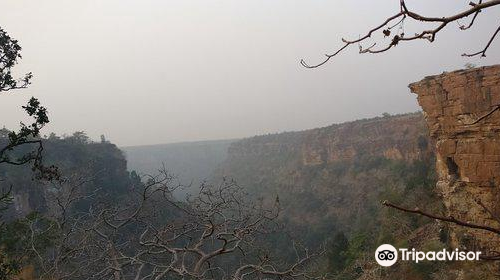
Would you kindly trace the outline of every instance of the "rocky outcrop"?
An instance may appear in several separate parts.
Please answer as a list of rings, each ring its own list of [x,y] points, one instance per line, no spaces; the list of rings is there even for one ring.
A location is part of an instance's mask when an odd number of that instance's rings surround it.
[[[123,152],[115,145],[107,142],[99,143],[79,140],[73,136],[64,138],[53,137],[44,140],[44,151],[43,160],[47,166],[54,165],[58,167],[63,180],[49,182],[36,179],[30,165],[17,166],[4,164],[0,166],[0,192],[12,186],[12,202],[3,214],[5,219],[21,218],[33,212],[50,213],[52,209],[60,209],[54,197],[58,190],[78,186],[80,191],[114,198],[128,191],[133,183],[127,170],[127,163]],[[0,148],[5,144],[5,139],[0,138]]]
[[[374,156],[394,160],[414,161],[433,153],[433,147],[427,135],[427,129],[421,113],[406,114],[386,117],[381,117],[337,124],[326,127],[302,131],[252,137],[233,143],[228,150],[229,157],[237,158],[248,156],[262,156],[292,154],[299,157],[300,164],[304,166],[312,166],[352,160],[363,155]]]
[[[392,160],[398,160],[413,161],[422,158],[423,154],[428,155],[431,151],[431,146],[427,138],[424,134],[426,130],[420,113],[390,117],[378,118],[362,121],[350,122],[325,128],[308,131],[302,146],[302,159],[304,165],[315,165],[336,162],[340,161],[351,160],[358,156],[365,154],[373,156],[378,156]]]
[[[410,85],[410,90],[418,95],[418,101],[424,111],[431,137],[436,141],[436,161],[438,176],[437,190],[442,196],[448,213],[458,219],[474,223],[499,227],[499,225],[494,216],[500,217],[500,65],[464,70],[428,77],[419,82]],[[453,245],[467,247],[478,246],[484,249],[500,250],[500,236],[485,231],[471,230],[460,227],[455,227],[452,236]]]

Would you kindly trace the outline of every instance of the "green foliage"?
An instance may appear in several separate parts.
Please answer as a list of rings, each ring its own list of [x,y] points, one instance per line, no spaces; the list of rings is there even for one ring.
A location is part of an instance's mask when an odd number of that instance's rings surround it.
[[[265,136],[248,139],[238,142],[231,148],[235,150],[225,164],[225,173],[230,175],[252,193],[265,199],[273,199],[278,193],[283,209],[283,222],[298,239],[306,240],[305,245],[315,245],[328,239],[328,253],[323,260],[325,267],[339,279],[354,279],[362,273],[363,263],[369,258],[366,252],[373,252],[379,244],[388,243],[408,242],[409,234],[433,221],[425,218],[398,212],[382,206],[380,202],[385,200],[411,207],[422,207],[422,200],[431,211],[440,209],[439,198],[434,195],[433,190],[435,185],[434,158],[422,152],[420,159],[415,161],[390,159],[377,152],[375,156],[373,150],[362,137],[374,137],[366,129],[357,129],[371,124],[360,121],[361,125],[354,124],[339,135],[353,139],[352,148],[356,151],[354,158],[341,160],[327,159],[328,149],[333,145],[338,145],[339,149],[348,151],[351,147],[349,143],[329,137],[335,134],[324,129],[302,134],[289,134]],[[423,130],[416,140],[419,150],[427,151],[429,143]],[[291,251],[284,249],[287,245],[281,244],[277,249],[283,258],[293,255]],[[313,156],[321,161],[304,163],[304,153]],[[335,232],[342,232],[349,241],[347,250],[341,239]],[[308,149],[303,149],[306,142]]]
[[[359,256],[366,252],[369,247],[368,239],[369,235],[367,232],[357,232],[359,233],[354,233],[349,242],[349,246],[348,250],[346,254],[346,262],[348,265],[353,263]]]
[[[0,280],[9,280],[12,275],[16,275],[20,270],[21,268],[18,261],[11,258],[8,258],[1,250],[0,253]]]
[[[32,124],[26,125],[21,122],[21,127],[18,132],[5,130],[0,131],[0,164],[6,164],[20,166],[25,164],[32,163],[32,170],[38,178],[48,180],[59,179],[59,174],[56,166],[45,166],[42,162],[43,143],[39,136],[41,130],[49,121],[46,108],[40,105],[40,103],[36,98],[32,97],[29,101],[27,105],[23,107],[27,114],[34,119]]]
[[[428,141],[427,137],[425,137],[421,135],[422,136],[419,136],[417,140],[417,144],[420,150],[423,151],[427,150],[429,144]]]
[[[440,227],[439,236],[439,241],[444,244],[449,244],[450,240],[449,226],[445,226],[441,228]]]
[[[336,162],[332,162],[334,163],[328,165],[327,168],[330,173],[332,173],[333,176],[338,177],[345,175],[347,173],[351,166],[350,162],[346,161],[340,161]]]
[[[44,217],[38,213],[34,212],[21,219],[18,219],[6,224],[0,231],[0,246],[5,253],[13,255],[23,255],[25,248],[32,246],[38,249],[43,250],[51,245],[53,240],[57,237],[56,225],[49,219]]]
[[[34,248],[38,252],[43,252],[53,245],[54,240],[58,239],[57,227],[55,223],[37,213],[31,213],[25,217],[5,224],[0,229],[0,280],[5,280],[18,273],[24,264],[30,263],[30,259],[35,258]]]
[[[28,115],[33,118],[33,123],[27,125],[21,122],[21,129],[17,132],[4,130],[3,128],[0,132],[0,164],[6,165],[21,166],[32,162],[32,171],[35,171],[37,176],[41,178],[50,179],[57,177],[57,169],[53,166],[47,167],[42,164],[42,154],[43,148],[41,140],[38,139],[41,128],[49,122],[46,108],[40,105],[40,101],[33,97],[28,101],[27,105],[22,107]],[[0,29],[0,93],[15,89],[24,88],[28,86],[32,77],[32,73],[27,73],[24,77],[17,79],[12,76],[12,69],[21,57],[21,48],[17,41],[9,36],[1,27]],[[11,223],[6,226],[4,222],[0,220],[0,280],[8,279],[20,270],[19,260],[7,255],[5,251],[9,252],[9,248],[13,246],[14,241],[7,242],[9,237]],[[0,211],[5,211],[12,200],[11,194],[12,188],[12,184],[7,192],[0,187]],[[20,238],[26,237],[22,232],[13,232]],[[25,150],[27,146],[31,149]],[[24,150],[20,153],[19,149]]]
[[[42,162],[42,154],[43,148],[42,141],[39,139],[40,131],[49,121],[46,108],[41,105],[37,98],[31,97],[26,106],[21,106],[29,117],[33,117],[33,122],[27,125],[21,122],[19,132],[4,130],[0,131],[0,163],[20,166],[25,164],[32,163],[32,168],[38,178],[49,180],[58,179],[58,174],[56,166],[45,166]],[[16,40],[12,38],[0,27],[0,93],[15,89],[24,88],[28,86],[32,77],[31,73],[26,74],[23,78],[17,79],[13,78],[12,73],[12,68],[17,64],[17,60],[21,58],[21,48]],[[18,151],[23,149],[23,153]],[[29,149],[25,150],[28,145]]]
[[[102,143],[91,142],[84,133],[80,132],[68,137],[59,137],[53,136],[44,140],[44,162],[59,167],[62,183],[79,178],[85,178],[86,182],[80,186],[81,191],[87,194],[93,194],[93,198],[100,198],[109,201],[119,200],[121,195],[129,191],[131,187],[140,183],[140,179],[137,173],[131,174],[127,171],[127,162],[123,153],[115,145],[108,142]],[[2,180],[0,184],[0,190],[11,185],[15,187],[12,192],[25,194],[29,196],[29,205],[23,207],[44,213],[48,203],[46,199],[47,188],[52,188],[47,184],[33,179],[31,167],[27,166],[0,165],[0,176]],[[80,200],[74,207],[83,210],[90,206],[89,198]],[[21,148],[20,153],[25,152]]]
[[[332,273],[337,274],[342,271],[343,271],[346,265],[347,261],[347,256],[349,248],[349,241],[343,232],[338,232],[329,243],[327,255],[328,261],[328,270]]]
[[[59,137],[52,135],[44,141],[44,162],[59,166],[62,175],[61,180],[50,185],[33,179],[31,167],[24,165],[0,165],[0,188],[11,185],[15,186],[12,190],[14,194],[19,193],[29,196],[28,204],[22,208],[35,209],[40,213],[33,213],[15,220],[12,209],[7,209],[11,215],[9,220],[0,229],[0,251],[3,255],[0,265],[1,273],[16,273],[25,264],[29,263],[34,258],[33,247],[43,255],[59,237],[58,226],[43,216],[46,212],[50,203],[56,203],[52,201],[46,201],[46,193],[53,191],[54,186],[71,180],[79,177],[87,179],[79,188],[83,196],[93,195],[74,204],[68,211],[86,211],[91,204],[93,199],[98,199],[109,204],[120,200],[122,196],[134,186],[141,186],[141,180],[136,172],[128,174],[125,156],[116,146],[108,142],[93,143],[83,132],[78,132],[68,137]],[[17,152],[24,153],[29,147],[21,147]],[[5,199],[13,197],[9,194]]]
[[[418,263],[410,262],[411,266],[412,274],[416,276],[420,276],[421,279],[426,280],[431,279],[433,273],[437,271],[441,266],[445,265],[445,263],[429,261],[424,260],[424,261]],[[423,244],[422,251],[426,252],[431,251],[439,251],[446,247],[446,245],[442,243],[438,240],[431,240]]]
[[[342,231],[336,234],[332,240],[327,253],[328,263],[328,268],[329,272],[335,275],[335,279],[342,280],[352,280],[357,278],[362,272],[362,268],[355,265],[356,260],[367,253],[370,249],[369,235],[365,232],[360,232],[353,234],[349,241]]]
[[[355,174],[365,172],[367,172],[374,169],[379,169],[383,168],[388,165],[391,161],[390,160],[383,157],[376,157],[364,154],[361,154],[355,158],[353,163],[352,166],[352,170]]]
[[[30,84],[30,81],[32,77],[32,73],[27,73],[23,78],[17,79],[12,76],[12,68],[17,64],[17,60],[21,58],[21,48],[17,40],[11,38],[0,26],[0,92],[19,88],[23,88]]]
[[[409,192],[410,191],[416,189],[424,189],[432,192],[432,190],[434,187],[436,179],[435,169],[433,164],[434,158],[432,158],[425,160],[418,160],[411,163],[410,164],[402,162],[395,162],[391,167],[394,173],[399,177],[404,179],[404,183]]]

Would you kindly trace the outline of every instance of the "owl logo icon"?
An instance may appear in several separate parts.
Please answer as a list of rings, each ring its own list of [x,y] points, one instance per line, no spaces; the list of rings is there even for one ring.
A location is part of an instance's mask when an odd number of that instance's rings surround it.
[[[395,263],[396,263],[398,257],[397,250],[396,248],[389,244],[383,244],[378,247],[375,253],[375,259],[379,265],[384,266],[386,267],[391,266]]]

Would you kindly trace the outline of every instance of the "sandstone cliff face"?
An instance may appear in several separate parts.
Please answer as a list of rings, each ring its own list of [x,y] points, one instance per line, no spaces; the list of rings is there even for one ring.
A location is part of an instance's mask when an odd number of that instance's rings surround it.
[[[351,160],[364,155],[378,156],[392,160],[398,160],[413,161],[433,153],[433,146],[429,142],[426,125],[420,112],[396,116],[363,120],[334,125],[326,127],[297,132],[292,132],[270,135],[258,136],[246,139],[233,143],[228,150],[228,157],[236,158],[253,155],[267,156],[274,154],[293,154],[299,157],[300,164],[304,166],[313,166]]]
[[[437,190],[443,197],[444,203],[450,215],[462,220],[480,224],[499,226],[492,216],[477,202],[482,202],[495,215],[500,214],[500,79],[500,65],[463,70],[425,78],[419,82],[410,85],[410,90],[418,95],[418,101],[424,110],[431,137],[436,141],[436,156],[438,176]],[[481,231],[455,227],[451,238],[455,246],[476,246],[496,250],[500,250],[500,238],[496,235]]]
[[[387,198],[380,195],[389,188],[393,188],[395,192],[402,193],[410,176],[419,177],[420,173],[410,167],[417,163],[433,169],[432,163],[434,144],[429,140],[426,125],[421,113],[402,115],[356,121],[303,131],[257,136],[232,143],[229,149],[227,158],[216,177],[226,176],[232,178],[255,194],[273,199],[278,195],[285,210],[285,215],[292,223],[306,226],[305,230],[314,231],[313,227],[325,226],[321,230],[326,234],[334,232],[334,228],[327,231],[328,227],[352,230],[370,223],[376,223],[375,212],[380,210],[379,201]],[[435,185],[434,181],[426,185]]]
[[[388,118],[379,118],[363,121],[355,122],[351,122],[326,128],[311,130],[307,134],[302,145],[302,159],[304,165],[315,165],[340,161],[351,160],[362,154],[366,154],[383,157],[392,160],[398,160],[413,161],[422,158],[423,154],[428,154],[431,149],[426,136],[421,134],[426,130],[420,114],[409,114],[396,117]]]

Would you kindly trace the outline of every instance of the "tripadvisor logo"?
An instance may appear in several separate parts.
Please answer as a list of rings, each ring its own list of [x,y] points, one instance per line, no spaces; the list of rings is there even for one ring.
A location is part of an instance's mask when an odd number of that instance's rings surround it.
[[[410,250],[405,248],[399,248],[399,251],[393,246],[389,244],[384,244],[379,246],[375,252],[375,259],[379,265],[387,267],[396,263],[399,255],[401,261],[412,261],[416,263],[426,260],[429,261],[478,261],[481,252],[465,251],[460,251],[457,249],[450,251],[445,249],[438,251],[430,251],[426,252],[420,251],[416,251],[414,248]]]
[[[378,264],[382,266],[392,266],[397,261],[398,257],[398,253],[396,249],[396,248],[389,244],[384,244],[380,246],[376,250],[375,254],[375,258]]]

